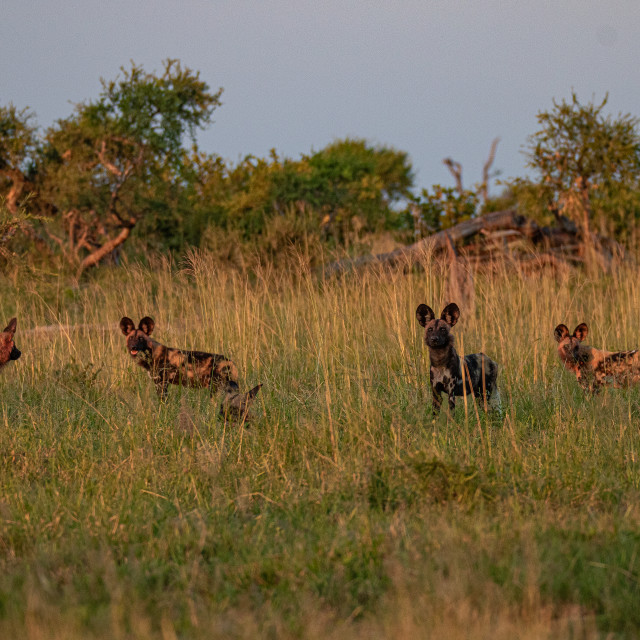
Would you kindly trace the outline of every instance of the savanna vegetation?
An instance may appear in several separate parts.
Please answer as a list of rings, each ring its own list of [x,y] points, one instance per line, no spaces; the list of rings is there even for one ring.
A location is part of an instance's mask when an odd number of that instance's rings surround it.
[[[0,189],[4,198],[0,226],[0,322],[18,316],[17,344],[24,355],[0,372],[0,638],[163,638],[296,637],[561,638],[637,637],[640,627],[640,468],[640,389],[611,389],[587,399],[556,357],[553,327],[587,321],[593,345],[627,349],[638,346],[640,294],[634,245],[640,159],[636,118],[605,115],[606,103],[582,105],[575,96],[539,115],[540,129],[527,143],[532,175],[506,184],[500,197],[489,197],[486,180],[468,189],[435,187],[417,194],[408,154],[361,140],[341,140],[292,160],[277,153],[232,164],[197,149],[195,135],[223,102],[195,73],[170,60],[159,75],[134,65],[68,118],[40,132],[31,113],[10,105],[0,108]],[[425,250],[401,268],[372,267],[329,278],[316,268],[322,260],[374,250],[381,238],[400,244],[508,205],[545,224],[570,219],[585,230],[609,234],[629,248],[602,272],[574,268],[527,273],[505,260],[469,274],[473,293],[455,330],[458,353],[484,351],[500,363],[501,413],[486,413],[470,399],[432,419],[427,358],[414,312],[421,301],[439,311],[450,299],[450,267]],[[222,352],[238,364],[242,389],[263,382],[249,429],[226,423],[204,391],[170,388],[168,402],[160,405],[147,375],[132,363],[117,325],[123,314],[137,319],[153,315],[158,339],[168,345]]]
[[[458,351],[484,350],[501,363],[502,418],[460,401],[455,415],[431,419],[426,356],[413,310],[423,299],[439,309],[444,305],[443,279],[426,254],[423,273],[365,273],[322,283],[304,269],[288,275],[265,268],[251,278],[213,265],[208,254],[193,253],[187,261],[97,271],[80,288],[47,279],[3,283],[2,316],[18,313],[21,359],[3,371],[1,412],[0,635],[7,637],[359,637],[597,637],[608,632],[632,638],[640,627],[638,608],[640,389],[610,390],[588,401],[557,359],[551,331],[559,321],[590,323],[593,344],[637,345],[637,308],[640,292],[635,270],[625,268],[594,281],[577,274],[525,278],[508,271],[476,280],[476,311],[464,313],[456,330]],[[264,382],[249,430],[222,422],[205,392],[173,387],[167,405],[160,405],[147,375],[130,361],[117,325],[124,312],[136,318],[153,311],[158,339],[176,346],[208,348],[230,355],[240,367],[242,387]]]
[[[405,152],[357,139],[342,139],[292,160],[274,150],[267,159],[248,156],[236,164],[198,150],[197,131],[211,124],[214,111],[221,106],[222,89],[212,92],[196,73],[169,59],[159,75],[134,64],[113,81],[103,80],[99,98],[78,104],[70,116],[41,131],[33,111],[10,104],[0,107],[0,248],[5,266],[9,255],[27,265],[61,269],[77,275],[100,264],[119,264],[128,260],[145,260],[150,252],[180,256],[190,248],[205,249],[233,267],[250,267],[262,261],[283,262],[293,249],[317,266],[331,253],[362,254],[384,245],[403,244],[487,212],[513,206],[544,225],[568,217],[589,232],[595,230],[626,241],[633,239],[640,210],[638,182],[640,173],[640,140],[636,116],[605,114],[606,98],[599,104],[581,104],[575,94],[538,115],[540,128],[525,145],[532,176],[504,181],[501,195],[488,194],[496,140],[479,184],[463,186],[460,164],[447,157],[445,162],[456,178],[456,187],[435,186],[417,192],[410,159]]]

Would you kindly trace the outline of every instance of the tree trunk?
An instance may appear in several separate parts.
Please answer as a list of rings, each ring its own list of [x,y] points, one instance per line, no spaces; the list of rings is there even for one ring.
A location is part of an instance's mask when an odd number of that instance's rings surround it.
[[[27,181],[23,174],[19,171],[15,170],[8,170],[4,173],[12,181],[10,189],[5,199],[5,204],[8,210],[12,215],[16,215],[19,209],[18,204],[19,199],[23,192]]]
[[[324,271],[325,275],[332,275],[371,264],[383,264],[394,265],[421,254],[426,250],[437,251],[446,248],[449,240],[454,243],[461,241],[478,233],[482,230],[490,231],[509,228],[518,230],[528,237],[532,237],[540,233],[540,228],[535,222],[516,214],[515,208],[502,211],[494,212],[461,223],[451,228],[436,233],[408,246],[384,254],[365,256],[359,258],[340,260],[325,266]]]
[[[83,259],[80,268],[80,272],[87,268],[95,266],[100,261],[111,253],[127,239],[131,232],[131,227],[124,227],[116,237],[106,242],[101,246]]]

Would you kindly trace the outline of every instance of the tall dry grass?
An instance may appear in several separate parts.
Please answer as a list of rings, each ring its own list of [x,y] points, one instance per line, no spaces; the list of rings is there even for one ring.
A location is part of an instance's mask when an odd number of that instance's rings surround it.
[[[301,263],[286,272],[266,266],[251,275],[218,268],[206,253],[192,253],[186,260],[102,271],[80,284],[46,274],[25,275],[0,283],[2,317],[19,316],[17,341],[24,357],[3,371],[0,381],[0,635],[15,637],[383,637],[518,638],[596,637],[609,631],[633,637],[640,628],[638,602],[640,394],[637,389],[609,391],[587,400],[556,359],[554,325],[589,323],[591,344],[613,349],[640,344],[640,282],[630,266],[591,281],[579,273],[522,275],[507,264],[475,279],[475,309],[465,310],[455,331],[459,353],[483,351],[499,362],[503,415],[486,414],[470,400],[460,401],[454,415],[431,416],[427,358],[414,313],[419,302],[426,302],[438,312],[445,304],[446,273],[426,255],[411,272],[367,271],[324,282]],[[242,387],[264,382],[250,430],[221,422],[206,393],[173,387],[166,406],[159,406],[148,377],[129,361],[117,323],[122,315],[155,317],[157,339],[168,345],[222,352],[238,364]]]

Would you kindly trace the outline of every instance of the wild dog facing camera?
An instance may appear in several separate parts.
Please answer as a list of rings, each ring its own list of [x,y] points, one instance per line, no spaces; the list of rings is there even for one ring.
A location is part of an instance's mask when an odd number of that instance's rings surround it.
[[[571,368],[573,365],[585,360],[586,354],[582,344],[581,344],[586,338],[588,334],[588,326],[584,323],[580,323],[575,329],[572,335],[566,325],[560,324],[555,328],[554,333],[555,340],[558,342],[558,354],[562,361]]]
[[[426,345],[432,349],[439,349],[446,348],[453,344],[453,337],[450,330],[457,322],[461,312],[455,303],[451,303],[443,309],[440,319],[436,319],[433,311],[427,304],[420,304],[416,311],[416,316],[420,325],[425,328],[424,340]]]
[[[461,361],[454,347],[454,338],[451,330],[456,324],[460,316],[459,307],[454,303],[450,303],[442,310],[440,318],[436,318],[432,309],[427,304],[420,304],[416,310],[416,317],[420,326],[425,327],[424,340],[429,350],[430,360],[430,382],[432,390],[433,409],[436,414],[440,409],[442,401],[441,392],[447,393],[449,407],[452,412],[455,408],[455,396],[471,395],[489,400],[496,389],[498,367],[495,362],[482,353],[466,355]]]
[[[118,326],[127,339],[127,349],[135,363],[147,371],[153,382],[161,400],[166,401],[169,384],[208,389],[211,396],[229,380],[237,381],[238,373],[235,364],[223,355],[195,350],[186,350],[170,347],[160,343],[151,337],[155,327],[155,321],[147,315],[141,319],[136,330],[133,320],[125,315]]]
[[[588,326],[584,323],[580,323],[571,335],[566,325],[560,324],[554,329],[554,337],[558,344],[558,355],[565,368],[574,374],[580,386],[587,392],[596,393],[604,386],[623,387],[640,383],[640,353],[637,349],[621,351],[610,351],[593,347],[584,343],[588,333]]]
[[[14,337],[17,326],[17,320],[15,317],[10,320],[8,324],[0,334],[0,367],[5,366],[8,362],[19,359],[22,354],[15,344]]]
[[[147,316],[140,320],[137,330],[135,327],[133,320],[127,316],[122,318],[119,325],[122,332],[127,338],[127,349],[132,357],[136,357],[140,353],[150,353],[152,349],[152,342],[149,338],[155,326],[154,320]]]

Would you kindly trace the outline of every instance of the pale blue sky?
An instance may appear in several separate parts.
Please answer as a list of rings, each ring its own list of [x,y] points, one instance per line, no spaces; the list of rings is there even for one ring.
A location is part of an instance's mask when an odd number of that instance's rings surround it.
[[[272,147],[291,157],[322,148],[334,139],[353,135],[409,152],[420,186],[453,183],[441,159],[449,155],[463,164],[465,185],[477,182],[492,139],[501,136],[495,166],[506,177],[523,174],[525,161],[520,151],[528,135],[536,130],[535,112],[551,107],[553,99],[568,98],[573,87],[582,101],[599,100],[609,91],[609,111],[640,114],[640,0],[525,2],[521,1],[401,0],[396,2],[335,0],[233,0],[170,2],[166,0],[4,0],[0,25],[0,102],[32,107],[42,127],[72,112],[70,103],[97,97],[100,76],[110,79],[132,59],[149,70],[161,70],[161,61],[169,56],[196,70],[213,89],[224,87],[223,106],[216,111],[212,127],[198,136],[201,148],[235,161],[246,154],[265,156]]]

